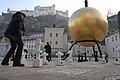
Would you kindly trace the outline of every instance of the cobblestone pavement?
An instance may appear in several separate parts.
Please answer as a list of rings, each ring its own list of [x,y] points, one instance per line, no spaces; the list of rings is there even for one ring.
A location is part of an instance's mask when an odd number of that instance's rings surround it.
[[[76,61],[69,63],[66,61],[65,60],[64,66],[55,66],[56,62],[56,60],[54,60],[48,63],[48,65],[43,65],[42,67],[38,68],[33,68],[32,66],[18,67],[12,67],[11,65],[9,66],[1,66],[0,64],[0,80],[120,80],[120,65],[118,65],[114,64],[114,61],[112,59],[108,61],[110,62],[106,64],[102,64],[100,59],[99,62],[90,61],[86,62],[79,62],[79,63]]]

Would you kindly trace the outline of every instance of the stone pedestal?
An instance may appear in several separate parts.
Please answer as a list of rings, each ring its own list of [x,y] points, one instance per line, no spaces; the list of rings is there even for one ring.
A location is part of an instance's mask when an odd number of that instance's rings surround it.
[[[47,65],[47,61],[46,58],[48,55],[48,54],[44,52],[42,55],[43,65]]]
[[[68,58],[68,62],[73,62],[72,51],[70,51],[72,50],[68,51],[69,57]]]
[[[41,55],[42,51],[41,53],[41,39],[36,39],[35,44],[36,42],[36,48],[35,53],[36,59],[33,60],[33,67],[36,67],[37,68],[42,66],[42,62]]]
[[[39,57],[41,57],[40,52],[39,50],[35,52],[36,56],[36,59],[33,60],[33,67],[38,68],[42,66],[42,59]]]
[[[42,59],[36,59],[34,60],[33,61],[33,66],[34,68],[38,68],[42,66]]]
[[[23,53],[21,59],[21,63],[25,65],[27,65],[27,60],[25,58],[25,53]]]
[[[24,46],[23,49],[21,59],[21,63],[27,65],[27,61],[26,54],[29,53],[24,50],[27,50],[27,47]]]
[[[61,56],[64,56],[62,55],[64,54],[59,51],[60,52],[56,53],[56,57],[57,55],[58,57],[57,61],[56,66],[63,66],[64,64],[65,63],[61,60]]]

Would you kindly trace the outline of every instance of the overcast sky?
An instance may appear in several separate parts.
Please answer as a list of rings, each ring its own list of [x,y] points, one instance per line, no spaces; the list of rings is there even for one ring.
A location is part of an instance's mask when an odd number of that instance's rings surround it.
[[[83,7],[84,7],[84,0],[0,0],[0,14],[1,16],[2,12],[6,12],[9,7],[11,10],[21,10],[23,9],[34,10],[34,7],[38,5],[41,6],[52,6],[54,3],[56,6],[56,10],[63,10],[61,11],[69,10],[69,16],[73,15],[71,14],[73,13],[77,10]],[[88,6],[90,7],[94,7],[98,9],[105,15],[110,8],[113,13],[118,13],[118,12],[120,9],[120,0],[88,0]]]

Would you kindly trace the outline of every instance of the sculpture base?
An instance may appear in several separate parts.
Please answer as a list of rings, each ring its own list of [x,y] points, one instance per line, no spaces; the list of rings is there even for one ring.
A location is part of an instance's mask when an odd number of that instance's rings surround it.
[[[56,66],[64,66],[64,61],[59,61],[61,62],[57,61]]]
[[[42,59],[36,59],[34,60],[33,61],[33,66],[34,68],[38,68],[42,66]]]
[[[102,54],[99,44],[101,42],[96,40],[81,40],[81,41],[77,41],[73,43],[73,44],[70,46],[69,50],[71,50],[74,45],[81,42],[93,42],[96,43],[97,46],[100,54],[100,57],[102,57]],[[62,59],[61,60],[64,60],[67,59],[67,57],[69,57],[70,54],[68,54]],[[93,52],[94,52],[94,54],[97,54],[95,53],[95,49],[93,45]],[[97,59],[95,60],[97,62],[99,61]],[[97,57],[96,57],[97,58]]]
[[[102,64],[106,64],[106,60],[102,60]]]

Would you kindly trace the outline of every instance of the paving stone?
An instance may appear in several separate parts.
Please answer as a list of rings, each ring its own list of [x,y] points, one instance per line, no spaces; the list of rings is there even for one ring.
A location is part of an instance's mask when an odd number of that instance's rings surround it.
[[[78,63],[79,62],[74,62],[68,63],[66,60],[64,66],[55,66],[56,60],[57,59],[53,59],[52,61],[47,64],[49,65],[43,65],[42,67],[38,68],[33,68],[32,65],[27,66],[23,67],[12,67],[12,62],[10,62],[10,66],[4,66],[0,65],[0,80],[120,80],[120,65],[116,65],[112,63],[114,63],[114,60],[112,59],[109,60],[109,63],[105,64],[102,64],[101,61],[97,62],[91,61],[86,62],[82,62]]]

